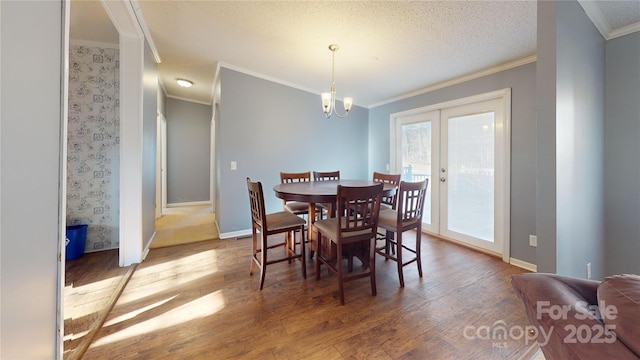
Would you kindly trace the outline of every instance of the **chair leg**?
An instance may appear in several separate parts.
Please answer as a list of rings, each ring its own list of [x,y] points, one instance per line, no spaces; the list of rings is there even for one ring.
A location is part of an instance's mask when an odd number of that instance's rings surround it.
[[[267,237],[264,235],[262,235],[262,240],[261,261],[261,266],[260,281],[260,285],[259,289],[262,290],[264,285],[266,271],[267,255]]]
[[[354,272],[353,271],[353,259],[354,255],[353,250],[352,248],[348,248],[347,251],[347,271],[350,273]]]
[[[254,229],[252,237],[252,255],[250,267],[250,275],[253,275],[254,270],[255,266],[256,257],[257,251],[257,242],[256,233]]]
[[[396,253],[398,272],[399,277],[400,287],[404,287],[403,268],[403,262],[402,255],[403,251],[402,240],[402,232],[398,231],[396,242],[397,251]]]
[[[390,242],[392,238],[392,232],[388,230],[386,230],[385,243],[385,261],[388,261],[390,252],[390,248],[391,244]]]
[[[417,230],[416,237],[416,260],[418,269],[419,277],[423,276],[422,270],[421,259],[421,227],[419,226]]]
[[[302,272],[303,277],[305,280],[307,276],[306,271],[306,258],[305,249],[304,226],[301,226],[300,231],[300,236],[301,254],[300,258],[301,262]],[[294,244],[294,253],[295,251],[295,231],[293,232]]]
[[[342,262],[342,244],[338,242],[337,249],[337,258],[336,265],[338,274],[338,278],[339,292],[341,306],[345,304],[344,295],[344,272]]]
[[[296,244],[296,235],[294,231],[293,234],[293,238],[291,235],[292,231],[287,231],[284,235],[284,256],[288,256],[287,257],[291,255],[291,252],[292,248],[295,252]],[[291,258],[287,261],[290,265],[291,263]]]
[[[317,239],[316,240],[315,245],[316,243],[316,248],[319,248],[320,239],[319,237],[319,233],[313,229],[316,229],[312,227],[310,232],[307,234],[311,236],[308,240],[310,245],[309,258],[309,259],[313,259],[315,252],[313,249],[313,238]]]
[[[320,232],[316,232],[316,236],[317,242],[316,240],[317,250],[317,255],[315,261],[316,280],[320,280],[320,270],[322,251],[321,252],[322,245],[321,247],[322,236]]]
[[[375,271],[375,236],[373,239],[369,241],[369,266],[371,285],[372,292],[372,296],[376,296],[377,294],[376,282]]]

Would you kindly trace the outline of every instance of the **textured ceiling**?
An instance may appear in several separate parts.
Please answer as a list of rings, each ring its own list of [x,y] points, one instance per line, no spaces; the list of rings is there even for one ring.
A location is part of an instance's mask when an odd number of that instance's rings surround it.
[[[336,54],[336,85],[338,97],[352,96],[356,105],[367,107],[419,91],[432,85],[528,57],[536,54],[536,1],[292,1],[183,1],[133,0],[132,5],[147,26],[161,61],[159,65],[160,76],[168,96],[210,104],[215,71],[218,64],[315,93],[329,91],[331,76],[331,53],[327,48],[330,43],[338,44],[341,48]],[[595,2],[602,8],[601,19],[613,29],[640,22],[640,0]],[[72,13],[87,11],[95,26],[102,22],[96,18],[102,14],[96,1],[72,1]],[[87,30],[74,26],[73,21],[81,22],[84,16],[72,17],[72,37],[90,39],[79,34],[93,34],[102,38],[93,40],[108,42],[107,30]],[[188,78],[196,84],[190,89],[178,88],[175,78]]]
[[[603,16],[612,29],[622,28],[629,25],[636,24],[640,18],[640,1],[599,1],[597,2],[602,12]]]

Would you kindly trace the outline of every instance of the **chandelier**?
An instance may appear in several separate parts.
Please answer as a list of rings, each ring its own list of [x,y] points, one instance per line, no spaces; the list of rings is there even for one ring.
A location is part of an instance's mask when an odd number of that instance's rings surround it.
[[[334,112],[338,117],[343,118],[347,116],[353,104],[353,99],[350,97],[344,97],[343,102],[345,112],[343,115],[339,114],[335,107],[335,103],[336,99],[335,96],[336,92],[335,85],[335,52],[339,50],[339,46],[335,44],[331,44],[328,48],[332,51],[332,77],[331,88],[330,92],[326,92],[321,94],[323,111],[327,119],[331,117]]]

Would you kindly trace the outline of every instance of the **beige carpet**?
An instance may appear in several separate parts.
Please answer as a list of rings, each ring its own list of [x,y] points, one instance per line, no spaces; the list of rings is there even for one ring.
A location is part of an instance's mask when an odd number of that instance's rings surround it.
[[[200,205],[198,206],[187,206],[167,208],[163,212],[163,216],[156,220],[156,234],[150,246],[150,249],[172,246],[208,240],[217,239],[219,234],[214,214],[209,205]]]

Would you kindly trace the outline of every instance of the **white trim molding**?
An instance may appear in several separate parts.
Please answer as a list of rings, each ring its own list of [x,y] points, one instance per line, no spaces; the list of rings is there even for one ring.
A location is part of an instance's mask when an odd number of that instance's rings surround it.
[[[532,63],[537,61],[537,55],[533,55],[528,57],[480,71],[432,85],[416,91],[367,106],[369,109],[415,96],[423,94],[472,80],[511,69],[517,67]]]
[[[242,230],[230,232],[222,233],[219,234],[219,238],[223,240],[225,239],[236,238],[241,238],[248,237],[252,235],[252,230],[250,229],[245,229],[247,230]]]
[[[514,258],[510,258],[509,261],[510,264],[524,269],[533,272],[537,272],[537,265],[535,264],[530,263]]]
[[[621,28],[613,29],[607,20],[597,2],[592,0],[578,0],[578,2],[585,12],[587,16],[605,39],[605,40],[609,40],[635,32],[640,31],[640,22],[630,24]]]
[[[178,203],[169,203],[165,206],[168,208],[180,207],[189,206],[194,206],[211,205],[211,202],[212,201],[209,200],[205,201],[186,202]]]
[[[225,68],[265,80],[300,90],[320,95],[323,91],[320,91],[308,88],[286,81],[270,76],[266,75],[237,66],[227,63],[219,62],[217,67]]]
[[[157,64],[161,63],[161,59],[159,55],[154,42],[152,38],[143,16],[137,0],[130,0],[131,5],[134,11],[135,17],[146,40],[151,50],[155,60]]]
[[[194,100],[192,99],[185,98],[172,95],[166,95],[167,98],[170,98],[185,101],[200,104],[204,105],[211,106],[212,104],[208,102]]]
[[[100,0],[119,34],[120,56],[120,193],[120,222],[119,237],[120,241],[119,266],[128,266],[135,263],[140,263],[144,257],[143,250],[142,215],[142,128],[144,49],[144,35],[137,20],[130,2]]]

